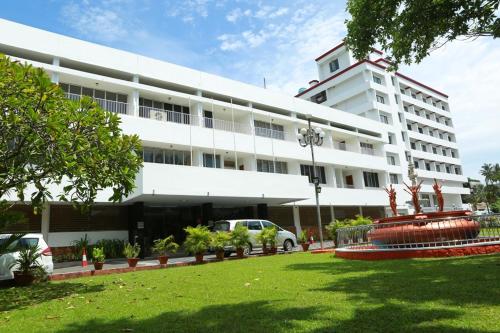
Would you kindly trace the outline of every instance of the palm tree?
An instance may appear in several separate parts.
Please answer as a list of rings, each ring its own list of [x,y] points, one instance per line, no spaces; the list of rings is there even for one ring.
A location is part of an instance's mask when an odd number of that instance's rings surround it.
[[[481,167],[480,174],[485,177],[485,181],[486,187],[487,189],[489,185],[495,178],[495,172],[494,167],[492,164],[486,163]],[[486,200],[487,212],[489,215],[490,211],[488,200]]]
[[[496,182],[500,182],[500,164],[498,163],[496,163],[493,167],[493,181]]]

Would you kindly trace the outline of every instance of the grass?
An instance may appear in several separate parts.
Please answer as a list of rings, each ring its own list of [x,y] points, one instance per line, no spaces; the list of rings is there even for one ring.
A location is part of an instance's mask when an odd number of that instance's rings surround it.
[[[314,255],[300,253],[212,264],[80,279],[44,284],[27,288],[0,289],[0,332],[413,332],[500,332],[500,255],[445,259],[430,259],[369,262],[336,259],[328,255]]]

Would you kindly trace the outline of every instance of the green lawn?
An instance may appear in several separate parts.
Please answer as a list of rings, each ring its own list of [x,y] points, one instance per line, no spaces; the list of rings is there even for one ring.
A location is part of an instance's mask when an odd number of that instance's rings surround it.
[[[228,261],[221,263],[80,279],[25,288],[0,289],[0,332],[260,332],[500,332],[500,255],[446,259],[401,260],[377,262],[350,261],[333,258],[329,255],[299,254]]]

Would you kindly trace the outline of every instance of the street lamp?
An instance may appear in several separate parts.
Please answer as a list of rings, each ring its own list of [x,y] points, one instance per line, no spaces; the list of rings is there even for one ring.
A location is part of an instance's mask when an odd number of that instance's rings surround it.
[[[317,215],[317,220],[319,231],[321,249],[323,249],[323,237],[321,219],[319,201],[319,194],[321,191],[321,187],[319,186],[320,180],[316,175],[316,169],[314,153],[314,146],[321,146],[323,142],[325,134],[321,128],[317,128],[313,129],[311,126],[311,116],[307,116],[308,124],[308,128],[301,128],[297,137],[299,144],[303,147],[310,146],[311,150],[312,162],[313,166],[312,171],[312,178],[315,190],[316,205]]]

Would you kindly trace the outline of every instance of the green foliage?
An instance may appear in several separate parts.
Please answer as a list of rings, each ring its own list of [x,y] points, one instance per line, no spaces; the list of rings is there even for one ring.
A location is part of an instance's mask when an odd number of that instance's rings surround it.
[[[104,262],[104,261],[106,257],[104,251],[104,249],[99,247],[94,247],[92,257],[93,255],[94,262]]]
[[[300,234],[299,233],[298,242],[301,243],[308,243],[309,239],[308,241],[308,235],[307,230],[302,230]]]
[[[223,250],[225,246],[229,245],[230,243],[231,237],[229,233],[224,231],[218,231],[216,232],[211,234],[211,239],[210,246],[216,250]]]
[[[83,253],[83,249],[85,248],[88,255],[89,247],[89,240],[87,234],[85,234],[83,238],[81,238],[78,240],[74,240],[72,243],[73,248],[76,255],[81,257]]]
[[[237,225],[231,233],[231,244],[237,249],[241,249],[245,247],[249,244],[250,240],[250,236],[247,227],[241,225]]]
[[[124,243],[122,240],[118,239],[103,239],[96,242],[97,243],[93,246],[94,248],[92,251],[96,250],[95,249],[95,247],[102,248],[106,257],[109,258],[117,258],[122,257],[123,252],[124,248]]]
[[[133,245],[127,242],[124,245],[123,255],[127,258],[129,259],[136,258],[139,256],[141,249],[139,244],[137,243]]]
[[[410,64],[414,62],[418,63],[432,51],[447,42],[455,40],[459,37],[472,38],[484,36],[500,37],[500,20],[498,12],[500,0],[441,0],[437,1],[407,0],[347,0],[347,10],[352,17],[346,21],[348,33],[346,40],[348,47],[353,50],[354,56],[358,59],[364,59],[369,53],[374,45],[378,43],[389,55],[389,60],[396,66],[401,63]]]
[[[43,203],[49,200],[69,201],[76,205],[86,206],[93,203],[99,189],[112,188],[112,194],[109,200],[116,202],[131,193],[135,185],[135,177],[142,164],[142,160],[139,155],[140,141],[136,135],[124,135],[119,127],[120,119],[117,115],[103,110],[91,99],[86,97],[77,102],[68,100],[61,89],[51,82],[47,74],[41,69],[13,61],[0,54],[0,126],[0,198],[7,194],[16,195],[20,201],[29,200],[35,211],[39,211]],[[50,187],[64,182],[64,187],[56,194],[51,192]],[[33,185],[34,190],[28,199],[23,196],[28,185]]]
[[[204,254],[210,245],[211,237],[211,233],[206,226],[198,225],[197,227],[193,227],[189,226],[183,230],[185,230],[187,234],[186,240],[183,245],[186,251],[191,254]]]
[[[41,275],[45,274],[44,268],[40,263],[41,251],[40,253],[38,245],[33,245],[31,246],[27,246],[19,249],[19,257],[10,265],[9,269],[14,269],[25,274]]]
[[[277,228],[273,227],[269,227],[267,228],[268,236],[269,243],[271,247],[276,247],[278,232]]]
[[[266,247],[269,243],[269,235],[268,228],[264,228],[255,236],[256,240],[261,243],[263,247]]]
[[[152,251],[158,254],[159,255],[166,255],[170,252],[171,253],[175,253],[177,250],[179,246],[175,241],[174,237],[175,236],[171,235],[163,239],[159,239],[155,240],[153,244]]]
[[[368,225],[373,223],[372,219],[368,217],[364,217],[361,215],[356,215],[355,219],[351,219],[337,220],[330,222],[325,228],[327,231],[331,239],[336,243],[337,241],[337,233],[339,228],[340,228],[363,225]]]

